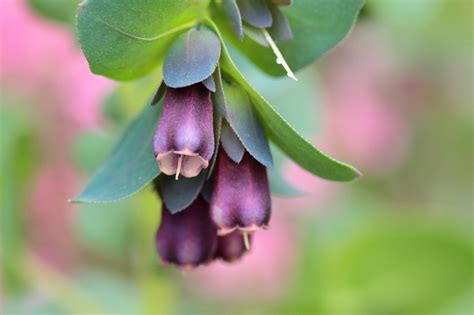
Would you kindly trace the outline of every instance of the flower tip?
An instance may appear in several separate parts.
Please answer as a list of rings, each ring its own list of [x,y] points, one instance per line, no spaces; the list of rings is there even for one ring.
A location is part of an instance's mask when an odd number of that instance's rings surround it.
[[[232,228],[224,227],[219,227],[217,231],[217,235],[220,236],[225,236],[230,234],[236,230],[238,228],[236,227]]]

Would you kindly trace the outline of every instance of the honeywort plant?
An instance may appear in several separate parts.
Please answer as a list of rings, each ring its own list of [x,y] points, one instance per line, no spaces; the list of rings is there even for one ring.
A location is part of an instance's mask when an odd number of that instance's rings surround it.
[[[252,233],[269,226],[271,211],[270,183],[266,173],[275,172],[269,140],[308,172],[325,179],[337,181],[351,181],[360,175],[355,168],[328,157],[299,135],[243,77],[229,55],[227,45],[232,44],[251,60],[256,67],[274,76],[286,75],[297,81],[294,72],[309,64],[333,47],[347,35],[364,0],[133,0],[84,0],[78,8],[77,29],[80,44],[93,72],[117,80],[133,80],[144,76],[156,68],[161,69],[162,78],[151,101],[139,116],[126,130],[114,151],[83,192],[72,201],[79,202],[111,202],[127,198],[151,182],[162,201],[162,220],[156,235],[156,248],[163,262],[175,264],[181,268],[191,268],[217,259],[236,261],[250,248]],[[288,104],[297,110],[298,104]]]

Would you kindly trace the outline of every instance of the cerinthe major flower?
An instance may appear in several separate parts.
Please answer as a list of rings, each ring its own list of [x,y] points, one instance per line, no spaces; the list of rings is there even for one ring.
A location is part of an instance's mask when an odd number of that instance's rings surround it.
[[[230,233],[237,229],[243,232],[254,232],[263,227],[267,227],[270,219],[271,211],[271,200],[266,168],[252,157],[249,153],[245,153],[240,163],[236,163],[230,159],[223,149],[220,150],[214,175],[213,191],[211,201],[211,217],[218,227],[218,235],[225,235]]]
[[[202,169],[206,169],[212,156],[214,148],[213,113],[210,91],[201,83],[197,83],[190,86],[176,89],[174,88],[168,88],[166,93],[160,121],[155,135],[153,141],[154,152],[158,163],[162,172],[167,175],[176,175],[177,180],[180,174],[185,177],[194,177],[198,175]]]

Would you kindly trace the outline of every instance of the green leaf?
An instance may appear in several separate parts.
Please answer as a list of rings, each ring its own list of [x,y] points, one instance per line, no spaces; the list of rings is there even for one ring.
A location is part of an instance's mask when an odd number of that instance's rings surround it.
[[[271,13],[264,0],[236,0],[243,20],[253,26],[258,27],[270,27],[272,24],[272,17]]]
[[[213,75],[216,87],[216,92],[212,94],[212,98],[214,106],[215,111],[217,111],[220,117],[225,117],[226,109],[226,103],[225,96],[223,88],[223,84],[220,67],[218,66],[216,70]]]
[[[244,147],[226,120],[223,120],[222,124],[221,137],[221,144],[229,158],[233,161],[238,164],[240,163],[245,153],[245,149]]]
[[[214,137],[215,142],[214,145],[214,153],[208,169],[208,173],[207,177],[210,178],[212,175],[217,160],[218,154],[218,149],[220,144],[221,132],[222,123],[223,119],[219,114],[216,108],[216,104],[214,103],[213,117]]]
[[[194,26],[205,15],[209,0],[183,0],[179,1],[157,0],[153,1],[145,0],[86,0],[79,6],[77,20],[77,30],[80,44],[89,63],[92,72],[119,80],[129,80],[139,78],[158,66],[175,37],[181,32]]]
[[[293,40],[277,45],[292,70],[296,71],[312,63],[342,40],[351,29],[358,13],[364,4],[364,0],[297,0],[290,6],[280,8],[288,20],[294,36]],[[287,74],[281,66],[275,62],[276,58],[271,49],[260,46],[247,36],[240,42],[233,34],[228,22],[215,14],[214,18],[225,36],[225,40],[229,40],[237,47],[256,65],[269,74],[278,76]]]
[[[235,133],[247,151],[259,162],[269,168],[273,167],[273,161],[266,135],[260,120],[245,91],[238,87],[224,83],[224,90],[226,102],[226,118]]]
[[[222,3],[222,13],[227,15],[228,18],[233,31],[237,37],[241,40],[243,39],[243,31],[242,20],[241,16],[240,11],[237,5],[236,0],[224,0]]]
[[[160,171],[155,159],[152,147],[152,139],[156,129],[159,119],[163,102],[155,106],[147,106],[139,116],[125,131],[122,138],[102,167],[81,194],[72,200],[72,202],[85,202],[96,203],[117,201],[128,197],[140,190],[159,175]]]
[[[202,171],[198,176],[191,178],[180,177],[177,181],[174,176],[167,176],[163,174],[159,177],[158,184],[160,193],[164,202],[172,214],[177,213],[187,208],[197,198],[206,179],[207,175],[207,171]]]
[[[254,105],[261,118],[263,124],[267,134],[272,141],[293,160],[306,170],[313,174],[326,179],[338,181],[350,181],[361,175],[354,167],[331,158],[315,148],[311,143],[298,134],[278,112],[249,84],[236,67],[229,55],[224,43],[221,61],[222,69],[225,71],[245,89],[252,99]],[[215,25],[212,21],[207,20],[209,24],[214,26],[222,41],[222,38]]]
[[[277,5],[271,5],[270,9],[272,13],[273,21],[272,26],[267,30],[276,43],[285,42],[290,40],[293,38],[293,34],[287,18],[279,9]],[[264,45],[267,46],[269,45]]]
[[[80,1],[81,0],[28,0],[29,6],[39,14],[49,19],[54,21],[72,25],[74,22],[76,13],[76,9]]]
[[[182,88],[205,80],[211,76],[216,68],[220,55],[221,47],[219,39],[214,33],[205,27],[199,27],[182,34],[174,41],[167,53],[163,66],[163,79],[167,86],[174,88]]]

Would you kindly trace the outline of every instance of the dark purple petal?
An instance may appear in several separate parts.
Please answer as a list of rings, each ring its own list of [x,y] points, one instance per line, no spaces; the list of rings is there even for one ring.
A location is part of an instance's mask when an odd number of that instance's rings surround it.
[[[242,160],[239,164],[234,163],[223,151],[221,146],[219,153],[215,174],[213,192],[211,202],[211,217],[216,224],[219,230],[219,235],[225,235],[237,229],[244,231],[251,232],[268,225],[271,213],[271,202],[266,168],[252,157],[246,152]]]
[[[217,229],[210,217],[208,204],[199,196],[192,205],[183,211],[172,215],[163,203],[161,224],[156,235],[156,247],[163,263],[168,263],[175,264],[180,267],[186,269],[192,268],[209,262],[214,258],[217,248],[218,238],[216,233]]]
[[[247,251],[244,241],[242,233],[238,231],[235,231],[227,235],[218,238],[218,248],[216,254],[216,258],[219,258],[227,262],[233,262],[239,260]],[[248,235],[249,238],[249,242],[251,242],[251,237],[252,236]]]
[[[207,168],[214,150],[213,109],[210,93],[201,83],[187,87],[178,89],[168,88],[167,91],[159,124],[153,140],[154,152],[162,172],[167,175],[172,175],[176,174],[178,169],[183,176],[188,177],[193,177],[198,175],[203,168]]]

